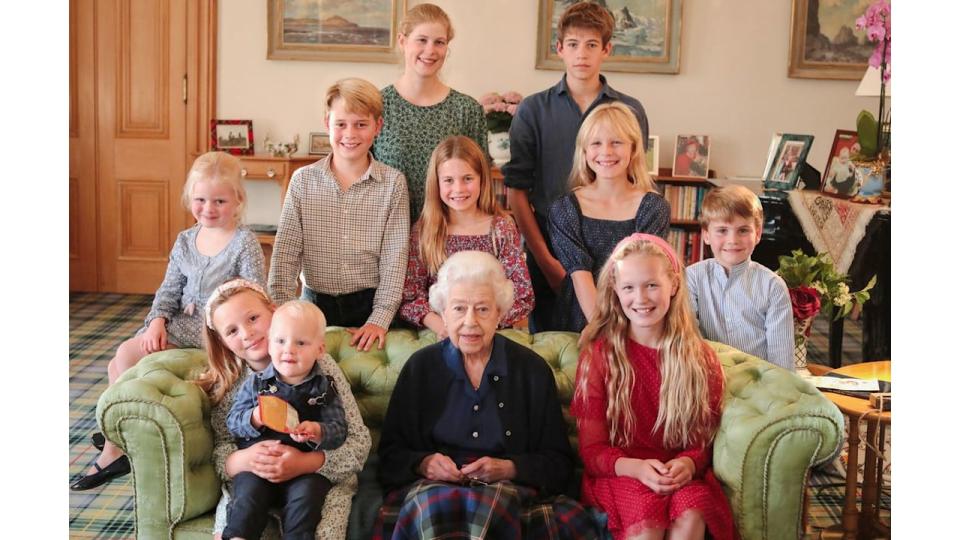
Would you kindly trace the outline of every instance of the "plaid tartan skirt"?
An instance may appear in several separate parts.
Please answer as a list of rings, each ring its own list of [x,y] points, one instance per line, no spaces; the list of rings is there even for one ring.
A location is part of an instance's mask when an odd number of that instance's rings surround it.
[[[418,480],[406,488],[395,490],[387,494],[378,515],[374,530],[374,540],[403,539],[507,539],[526,540],[595,539],[600,538],[593,520],[577,501],[562,495],[546,500],[539,498],[535,489],[505,481],[484,485],[469,486],[425,480]]]

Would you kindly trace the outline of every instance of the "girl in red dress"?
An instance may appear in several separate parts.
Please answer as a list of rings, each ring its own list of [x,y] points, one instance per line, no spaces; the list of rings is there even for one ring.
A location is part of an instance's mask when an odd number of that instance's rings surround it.
[[[609,529],[615,539],[703,538],[707,529],[715,540],[736,538],[731,510],[719,483],[710,468],[711,444],[720,422],[724,375],[713,351],[703,342],[690,309],[682,267],[672,248],[660,237],[636,232],[619,243],[599,274],[596,316],[583,332],[585,346],[579,366],[572,412],[578,419],[580,453],[585,467],[582,489],[583,502],[606,511]]]

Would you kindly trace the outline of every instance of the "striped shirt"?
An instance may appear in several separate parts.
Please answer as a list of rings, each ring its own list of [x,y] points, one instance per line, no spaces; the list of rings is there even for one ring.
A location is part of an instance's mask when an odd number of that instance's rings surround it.
[[[731,268],[728,276],[723,266],[715,259],[708,259],[692,265],[686,269],[686,277],[692,305],[704,338],[723,343],[792,371],[794,367],[793,352],[794,348],[792,307],[787,287],[784,281],[772,271],[757,263],[748,260]]]
[[[293,176],[282,208],[269,275],[269,288],[274,300],[279,304],[295,298],[298,274],[302,273],[304,285],[319,293],[337,296],[372,288],[376,289],[372,312],[367,321],[387,329],[400,305],[408,252],[409,212],[406,182],[402,173],[371,158],[370,166],[360,179],[343,192],[330,167],[331,154],[317,163],[298,169]]]

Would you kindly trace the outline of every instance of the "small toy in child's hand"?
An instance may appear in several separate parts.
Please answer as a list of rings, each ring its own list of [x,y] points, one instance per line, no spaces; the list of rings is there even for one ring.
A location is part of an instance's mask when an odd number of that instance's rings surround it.
[[[296,409],[280,398],[273,396],[266,396],[260,395],[258,398],[261,422],[267,427],[275,431],[283,433],[293,433],[300,423]]]

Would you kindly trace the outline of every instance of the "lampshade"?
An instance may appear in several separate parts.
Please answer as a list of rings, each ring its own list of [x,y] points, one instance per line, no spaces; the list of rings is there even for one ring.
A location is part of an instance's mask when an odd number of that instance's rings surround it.
[[[880,96],[881,84],[881,76],[879,67],[878,69],[869,65],[855,93],[856,96],[872,97],[876,97]],[[889,81],[885,82],[885,97],[891,97],[891,93]]]

